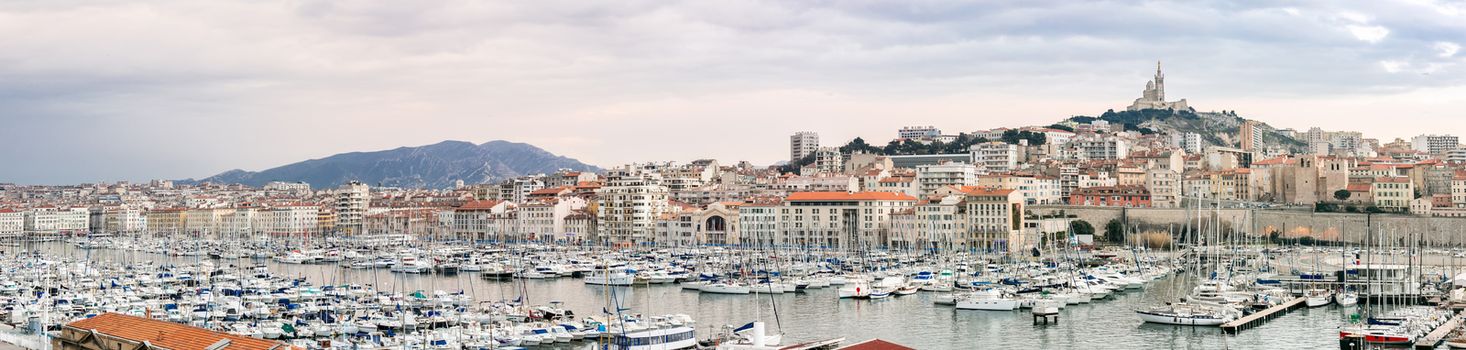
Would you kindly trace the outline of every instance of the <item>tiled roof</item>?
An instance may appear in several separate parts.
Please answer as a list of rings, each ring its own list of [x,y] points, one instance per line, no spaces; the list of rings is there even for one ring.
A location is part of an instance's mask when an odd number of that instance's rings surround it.
[[[146,341],[153,345],[173,350],[203,350],[223,339],[229,339],[229,345],[215,350],[265,350],[278,348],[285,349],[293,348],[284,343],[262,339],[217,332],[181,324],[113,313],[106,313],[70,323],[66,326],[84,330],[92,330],[112,336],[140,342]]]
[[[859,192],[855,193],[843,192],[794,192],[789,195],[786,200],[791,201],[847,201],[870,200],[908,200],[913,201],[917,198],[902,193],[890,192]]]
[[[462,210],[490,210],[504,201],[492,200],[474,200],[466,203],[455,209]]]
[[[1014,192],[1016,190],[979,186],[962,186],[956,188],[961,192],[967,195],[983,196],[1004,195],[1008,195]]]

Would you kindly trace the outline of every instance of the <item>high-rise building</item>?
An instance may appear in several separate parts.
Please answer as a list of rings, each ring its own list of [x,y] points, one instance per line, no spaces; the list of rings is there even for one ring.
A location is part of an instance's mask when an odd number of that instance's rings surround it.
[[[1181,148],[1190,154],[1197,154],[1201,153],[1204,146],[1201,135],[1193,132],[1188,132],[1182,135]]]
[[[370,206],[370,190],[369,186],[358,181],[352,181],[338,188],[336,195],[336,229],[340,232],[346,234],[358,234],[363,232],[365,216]]]
[[[790,137],[790,162],[795,162],[815,152],[819,147],[819,137],[817,133],[813,132],[804,131],[802,132],[797,132]]]
[[[1460,148],[1459,138],[1452,135],[1421,135],[1413,138],[1411,143],[1413,149],[1435,155],[1439,155],[1444,154],[1448,151]]]
[[[1246,151],[1253,152],[1262,150],[1263,148],[1261,141],[1261,131],[1257,122],[1252,120],[1247,120],[1242,125],[1239,131],[1240,139],[1240,148]]]
[[[610,171],[606,177],[606,184],[597,191],[597,201],[599,236],[607,242],[632,244],[651,241],[656,227],[656,222],[668,209],[669,189],[663,185],[661,175],[653,171],[645,171],[636,166]]]

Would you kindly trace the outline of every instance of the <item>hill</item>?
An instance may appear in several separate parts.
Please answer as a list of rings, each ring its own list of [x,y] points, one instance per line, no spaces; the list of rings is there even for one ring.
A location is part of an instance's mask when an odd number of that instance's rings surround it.
[[[372,185],[426,188],[450,188],[458,179],[469,185],[526,175],[554,172],[562,168],[580,171],[601,171],[597,167],[582,163],[574,159],[556,155],[529,144],[504,141],[492,141],[477,145],[462,141],[445,141],[436,144],[379,151],[346,153],[294,163],[256,172],[235,169],[199,180],[184,180],[180,182],[238,183],[253,186],[261,186],[272,181],[306,182],[316,189],[333,188],[352,180],[361,181]]]
[[[1152,133],[1181,134],[1192,132],[1199,134],[1208,145],[1231,147],[1240,147],[1240,129],[1248,119],[1239,116],[1234,112],[1196,112],[1189,110],[1174,111],[1170,110],[1147,109],[1138,111],[1121,111],[1109,110],[1097,117],[1085,116],[1074,116],[1065,121],[1083,124],[1091,123],[1095,120],[1103,120],[1115,125],[1123,125],[1125,129],[1148,134]],[[1263,147],[1277,147],[1296,151],[1300,151],[1306,147],[1306,142],[1294,138],[1265,123],[1254,121],[1260,131],[1259,136]]]

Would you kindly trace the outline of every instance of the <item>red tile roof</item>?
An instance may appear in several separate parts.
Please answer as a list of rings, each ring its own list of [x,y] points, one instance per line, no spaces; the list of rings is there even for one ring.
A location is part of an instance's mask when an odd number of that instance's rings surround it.
[[[796,192],[791,194],[785,199],[788,201],[848,201],[871,200],[904,200],[915,201],[916,198],[905,194],[893,192],[859,192],[855,193],[843,192]]]
[[[967,195],[982,196],[992,196],[996,195],[1001,196],[1006,196],[1016,191],[1012,189],[1005,189],[992,187],[974,186],[962,186],[956,188],[961,192]]]
[[[153,345],[173,350],[202,350],[224,339],[228,339],[230,343],[219,350],[247,350],[292,349],[289,345],[281,342],[217,332],[181,324],[113,313],[106,313],[70,323],[66,326],[89,331],[92,330],[112,336],[140,342],[146,341]]]
[[[557,195],[563,192],[567,192],[572,189],[568,186],[563,186],[559,187],[555,187],[545,188],[533,191],[528,194],[532,196],[553,195]]]
[[[455,209],[462,210],[490,210],[504,201],[492,200],[474,200],[466,203]]]

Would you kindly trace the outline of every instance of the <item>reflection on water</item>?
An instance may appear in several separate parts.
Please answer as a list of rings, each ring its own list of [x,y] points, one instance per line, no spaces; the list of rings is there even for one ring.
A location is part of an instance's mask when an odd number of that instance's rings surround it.
[[[512,299],[523,294],[531,305],[559,300],[579,315],[594,315],[615,301],[637,314],[685,313],[697,319],[700,337],[710,334],[724,325],[740,325],[756,319],[765,320],[773,330],[782,330],[790,341],[845,336],[849,343],[878,337],[922,349],[1226,349],[1314,349],[1337,348],[1337,327],[1347,322],[1349,311],[1334,306],[1299,310],[1237,335],[1224,335],[1219,329],[1143,324],[1133,313],[1133,309],[1182,296],[1190,287],[1186,278],[1165,278],[1140,291],[1131,291],[1094,304],[1068,306],[1062,311],[1058,325],[1034,325],[1028,312],[960,311],[944,306],[933,306],[929,292],[875,301],[839,300],[833,287],[800,294],[760,295],[718,295],[684,291],[675,285],[611,288],[585,285],[579,279],[535,280],[504,282],[486,281],[469,272],[453,276],[396,274],[383,270],[354,270],[328,265],[291,265],[262,261],[276,273],[305,278],[317,284],[362,284],[397,292],[420,290],[463,290],[481,300]],[[188,264],[201,258],[103,250],[80,250],[56,243],[42,246],[43,251],[112,262],[149,260]],[[244,260],[224,264],[251,262]]]

